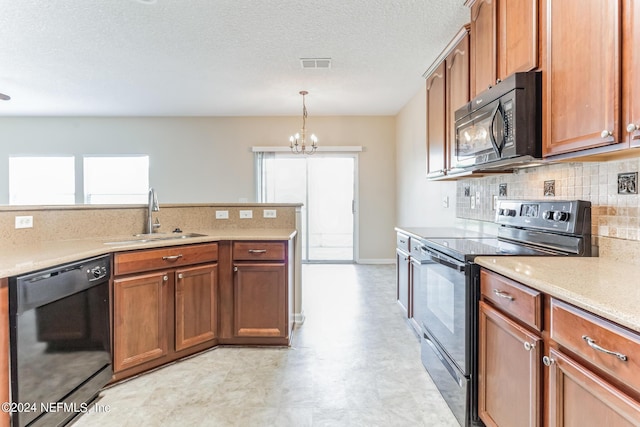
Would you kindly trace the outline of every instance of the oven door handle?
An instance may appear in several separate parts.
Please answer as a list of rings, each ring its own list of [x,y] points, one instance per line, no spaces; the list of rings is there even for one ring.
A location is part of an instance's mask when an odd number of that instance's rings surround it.
[[[495,152],[498,158],[501,158],[501,153],[503,148],[504,142],[504,125],[503,110],[499,101],[497,105],[493,112],[491,122],[489,126],[489,137]],[[498,118],[500,118],[502,122],[502,139],[498,145],[495,133],[496,127],[494,126]]]
[[[453,258],[443,254],[434,251],[424,246],[420,249],[422,253],[430,258],[430,260],[434,262],[455,270],[459,272],[465,272],[465,264]]]

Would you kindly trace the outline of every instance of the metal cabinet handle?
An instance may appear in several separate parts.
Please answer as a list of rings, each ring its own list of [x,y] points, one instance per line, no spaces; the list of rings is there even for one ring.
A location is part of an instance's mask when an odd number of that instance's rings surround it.
[[[542,360],[544,365],[546,366],[550,366],[555,363],[555,360],[550,358],[549,356],[544,356]]]
[[[534,349],[536,345],[535,343],[524,342],[524,347],[526,351],[530,351]]]
[[[601,133],[601,138],[606,138],[611,136],[614,134],[610,131],[605,129]]]
[[[511,295],[503,291],[497,290],[499,289],[494,289],[493,291],[496,296],[507,299],[510,301],[512,301],[515,299]]]
[[[178,279],[183,279],[183,277],[184,277],[182,273],[179,273],[178,275]]]
[[[177,255],[169,256],[164,256],[163,255],[162,260],[169,261],[175,261],[183,257],[182,253]]]
[[[165,282],[168,281],[168,275],[164,275],[163,277],[163,281]]]
[[[640,126],[633,123],[631,123],[627,125],[626,129],[628,133],[630,133],[638,130],[639,128],[640,130]]]
[[[609,350],[602,347],[596,344],[595,340],[594,340],[586,335],[582,335],[582,339],[586,341],[587,345],[593,349],[616,357],[620,360],[623,361],[627,361],[627,356],[621,353]]]
[[[238,271],[238,267],[237,266],[233,268],[233,271],[236,272]]]
[[[265,249],[249,249],[248,252],[251,253],[257,254],[258,253],[265,253],[268,251]]]

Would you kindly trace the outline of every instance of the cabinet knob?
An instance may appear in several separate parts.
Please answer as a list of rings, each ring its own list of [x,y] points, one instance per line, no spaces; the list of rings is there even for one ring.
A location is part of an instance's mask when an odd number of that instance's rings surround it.
[[[640,129],[640,126],[633,123],[631,123],[627,125],[626,129],[628,133],[631,133]]]
[[[543,358],[543,364],[546,366],[550,366],[555,363],[555,360],[550,358],[551,357],[545,356]]]
[[[163,281],[166,281],[164,282],[168,281],[168,275],[164,275],[163,277]]]
[[[178,274],[178,279],[183,279],[183,274],[181,273]]]
[[[238,271],[238,267],[237,266],[233,268],[233,271],[236,272]]]
[[[535,343],[524,342],[524,347],[526,351],[530,351],[535,348]]]
[[[611,136],[614,134],[611,131],[607,130],[603,130],[601,133],[601,138],[606,138]]]

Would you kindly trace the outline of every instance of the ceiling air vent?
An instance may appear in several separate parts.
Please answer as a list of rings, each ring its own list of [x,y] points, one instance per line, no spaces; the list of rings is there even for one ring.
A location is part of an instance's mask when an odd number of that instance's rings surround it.
[[[331,58],[300,58],[302,69],[326,69],[331,68]]]

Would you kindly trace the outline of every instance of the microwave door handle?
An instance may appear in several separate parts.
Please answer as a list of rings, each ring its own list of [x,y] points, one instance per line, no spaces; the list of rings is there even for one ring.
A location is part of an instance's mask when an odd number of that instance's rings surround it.
[[[495,152],[499,159],[501,157],[501,153],[502,149],[503,141],[500,141],[500,144],[497,143],[495,136],[495,128],[494,126],[498,117],[502,117],[503,112],[502,111],[502,107],[499,101],[498,104],[494,110],[489,128],[489,137]]]

